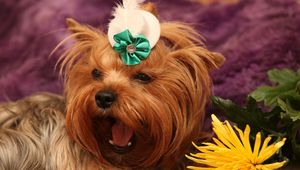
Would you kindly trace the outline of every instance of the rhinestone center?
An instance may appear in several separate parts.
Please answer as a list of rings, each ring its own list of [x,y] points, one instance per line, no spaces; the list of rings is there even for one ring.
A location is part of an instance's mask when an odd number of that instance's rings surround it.
[[[134,53],[136,50],[136,48],[134,44],[129,44],[126,48],[126,50],[130,53]]]

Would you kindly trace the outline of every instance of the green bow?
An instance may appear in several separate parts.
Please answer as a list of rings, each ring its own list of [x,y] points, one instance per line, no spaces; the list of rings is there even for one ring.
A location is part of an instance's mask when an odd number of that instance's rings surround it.
[[[116,43],[114,44],[113,49],[118,52],[124,64],[129,65],[135,65],[139,64],[142,60],[146,59],[150,53],[151,50],[149,41],[147,39],[144,35],[140,34],[135,37],[132,36],[128,29],[124,31],[114,35],[114,39]]]

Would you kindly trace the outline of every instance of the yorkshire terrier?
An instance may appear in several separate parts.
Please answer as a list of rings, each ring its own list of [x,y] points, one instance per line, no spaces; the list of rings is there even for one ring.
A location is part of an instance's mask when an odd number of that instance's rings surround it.
[[[120,58],[120,54],[113,49],[106,33],[98,29],[80,24],[72,19],[67,19],[67,25],[71,35],[65,39],[76,38],[74,44],[64,53],[59,61],[61,65],[61,72],[65,79],[65,93],[64,97],[46,93],[35,95],[19,101],[0,105],[0,169],[51,169],[55,170],[104,169],[185,169],[185,155],[191,147],[192,141],[196,141],[201,135],[201,127],[205,113],[205,108],[211,94],[211,79],[209,73],[220,66],[225,59],[221,54],[208,51],[202,42],[202,37],[191,27],[185,24],[172,22],[160,23],[160,32],[158,41],[147,58],[136,65],[125,65]],[[141,9],[150,13],[157,17],[157,13],[152,3],[141,4]]]

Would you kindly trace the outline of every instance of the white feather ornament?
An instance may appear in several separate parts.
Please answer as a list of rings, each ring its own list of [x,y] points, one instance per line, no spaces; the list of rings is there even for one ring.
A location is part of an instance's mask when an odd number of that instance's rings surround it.
[[[116,6],[112,14],[114,18],[109,24],[108,29],[108,37],[111,45],[113,46],[115,43],[113,36],[127,29],[130,31],[133,36],[135,36],[139,34],[144,34],[142,35],[146,36],[149,41],[151,48],[154,47],[158,40],[160,36],[160,25],[158,20],[154,15],[147,11],[141,10],[140,8],[140,4],[144,2],[144,0],[123,0],[123,3]]]

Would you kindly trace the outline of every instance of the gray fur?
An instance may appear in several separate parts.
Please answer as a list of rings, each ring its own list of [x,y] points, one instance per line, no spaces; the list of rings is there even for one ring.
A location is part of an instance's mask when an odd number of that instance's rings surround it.
[[[65,129],[65,115],[64,113],[65,105],[63,97],[48,93],[41,93],[16,102],[0,104],[0,170],[58,170],[103,169],[87,152],[81,150],[79,146],[69,139]]]

